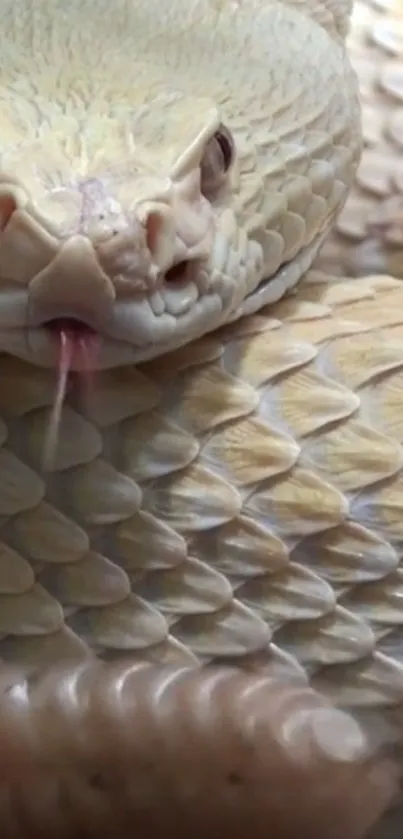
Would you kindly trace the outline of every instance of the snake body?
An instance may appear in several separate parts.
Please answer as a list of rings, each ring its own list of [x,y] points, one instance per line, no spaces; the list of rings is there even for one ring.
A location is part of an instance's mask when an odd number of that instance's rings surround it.
[[[270,661],[304,675],[343,706],[388,706],[403,701],[401,585],[403,438],[401,415],[403,352],[403,290],[399,281],[384,277],[330,284],[313,271],[299,285],[298,294],[145,365],[100,372],[92,397],[83,402],[77,384],[72,380],[51,473],[41,474],[42,453],[54,390],[53,376],[9,355],[0,357],[2,430],[0,508],[3,526],[0,571],[0,656],[24,668],[94,655],[118,659],[124,656],[193,665],[217,661],[264,669]]]
[[[347,202],[322,250],[317,266],[331,274],[361,276],[368,274],[387,273],[401,278],[403,274],[403,179],[402,172],[403,79],[403,8],[400,0],[356,0],[347,41],[348,51],[359,80],[364,147],[357,175]]]
[[[1,0],[0,143],[0,610],[0,700],[14,716],[16,745],[41,724],[41,704],[54,701],[38,690],[27,730],[20,709],[26,690],[4,691],[8,666],[17,667],[20,679],[62,663],[80,668],[95,659],[136,670],[144,660],[180,670],[214,664],[247,668],[258,682],[269,673],[309,682],[338,705],[359,709],[396,707],[403,702],[402,570],[403,520],[403,288],[391,276],[339,281],[310,266],[345,201],[356,172],[361,146],[357,84],[345,50],[349,3],[326,1],[200,0],[151,3],[117,0],[72,0],[67,13],[62,0]],[[48,324],[67,319],[82,323],[98,339],[97,374],[86,392],[74,357],[56,447],[48,472],[43,471],[43,451],[54,398],[57,345]],[[209,680],[198,674],[201,698]]]
[[[235,668],[192,669],[175,666],[158,667],[145,663],[110,666],[89,662],[77,667],[57,668],[35,683],[4,669],[0,678],[2,758],[12,795],[0,811],[2,835],[11,839],[51,839],[55,837],[136,837],[205,836],[207,831],[214,839],[227,835],[266,837],[268,822],[276,837],[287,839],[290,829],[306,839],[319,833],[327,839],[338,839],[340,828],[358,839],[380,811],[387,798],[375,781],[375,769],[387,779],[386,768],[374,759],[356,722],[333,707],[306,685],[286,682],[270,671],[258,677]],[[354,789],[336,820],[328,817],[335,809],[335,790]],[[290,795],[301,800],[284,825],[284,811],[288,812]]]

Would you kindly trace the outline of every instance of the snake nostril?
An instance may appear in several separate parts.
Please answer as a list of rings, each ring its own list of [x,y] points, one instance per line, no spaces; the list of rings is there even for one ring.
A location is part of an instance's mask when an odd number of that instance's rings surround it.
[[[184,260],[179,262],[173,266],[166,272],[165,277],[165,282],[169,284],[178,283],[185,281],[188,277],[189,265],[190,264],[188,260]]]

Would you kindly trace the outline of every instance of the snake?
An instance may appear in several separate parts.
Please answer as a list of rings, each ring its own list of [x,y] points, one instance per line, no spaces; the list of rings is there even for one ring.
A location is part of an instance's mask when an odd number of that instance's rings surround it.
[[[403,700],[402,574],[403,452],[402,444],[403,290],[400,280],[384,272],[356,279],[333,277],[316,258],[348,204],[362,150],[359,84],[346,48],[351,8],[348,0],[161,0],[157,2],[89,0],[1,0],[0,158],[0,710],[11,767],[25,768],[16,806],[3,796],[0,814],[14,837],[29,822],[32,836],[61,832],[68,813],[75,825],[105,824],[155,770],[155,753],[177,754],[182,778],[198,775],[184,746],[221,735],[224,770],[237,763],[241,723],[271,709],[266,685],[288,677],[284,717],[291,718],[300,754],[337,754],[338,743],[327,744],[319,721],[351,726],[350,712],[399,713]],[[132,725],[142,732],[120,800],[107,756],[122,754]],[[33,779],[40,761],[47,771],[44,798]],[[274,701],[273,730],[287,729]],[[106,788],[115,796],[108,812],[100,800]],[[171,770],[162,762],[158,777],[163,789]],[[130,684],[139,704],[125,705]],[[260,753],[246,765],[258,775]],[[70,772],[55,758],[62,747]],[[263,813],[265,796],[251,801]],[[239,784],[239,765],[229,783]],[[225,783],[220,801],[230,800]]]
[[[70,3],[67,21],[64,1],[10,2],[2,3],[3,35],[1,174],[1,349],[37,365],[53,366],[58,348],[51,333],[63,319],[83,324],[102,338],[91,365],[101,369],[142,362],[188,343],[219,326],[255,312],[293,288],[313,260],[347,194],[361,150],[358,90],[343,42],[349,3],[315,2],[309,15],[301,3],[232,2],[228,0],[168,1],[145,10],[139,0],[119,0],[111,22],[107,0]],[[73,352],[72,369],[81,365]]]
[[[359,81],[360,98],[362,109],[363,151],[358,170],[346,204],[336,220],[333,230],[324,245],[316,264],[331,275],[344,276],[360,276],[383,273],[403,278],[403,244],[402,225],[403,195],[401,130],[403,115],[403,75],[402,6],[399,0],[371,1],[355,0],[347,42],[348,52]]]

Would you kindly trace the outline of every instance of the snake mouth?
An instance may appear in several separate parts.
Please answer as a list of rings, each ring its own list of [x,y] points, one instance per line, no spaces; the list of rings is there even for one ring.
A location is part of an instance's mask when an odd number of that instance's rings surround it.
[[[64,333],[70,337],[70,339],[77,342],[89,340],[97,335],[96,331],[84,321],[80,319],[71,317],[60,317],[58,318],[53,318],[46,321],[42,324],[42,327],[59,340],[62,333]]]
[[[95,367],[101,338],[98,332],[84,320],[74,317],[58,317],[47,320],[41,326],[53,339],[57,344],[58,351],[59,369],[63,356],[70,372],[73,368],[78,360],[80,371],[90,373]]]
[[[64,332],[72,337],[72,339],[77,341],[89,339],[89,338],[97,336],[95,330],[84,321],[77,318],[52,318],[46,321],[42,325],[43,329],[45,329],[57,338]]]

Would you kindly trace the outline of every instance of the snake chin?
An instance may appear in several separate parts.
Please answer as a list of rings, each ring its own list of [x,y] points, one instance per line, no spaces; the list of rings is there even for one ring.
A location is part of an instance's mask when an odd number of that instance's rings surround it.
[[[40,288],[32,306],[31,288],[23,289],[16,284],[2,285],[0,289],[0,349],[41,367],[56,368],[59,361],[58,324],[68,322],[70,331],[74,332],[77,345],[83,345],[89,333],[97,337],[97,353],[92,355],[92,369],[105,369],[146,361],[187,344],[222,325],[234,316],[248,293],[258,286],[261,276],[261,249],[254,241],[243,242],[242,249],[234,246],[218,225],[205,258],[187,256],[177,260],[154,282],[139,276],[137,282],[123,287],[113,286],[108,278],[91,283],[83,274],[70,285],[70,301],[63,289],[59,294],[60,279],[52,268],[52,282]],[[78,372],[83,369],[82,353],[73,352],[69,369]],[[93,278],[96,268],[91,260],[87,275]],[[80,252],[84,266],[86,254]]]
[[[279,299],[296,285],[301,275],[311,264],[320,243],[320,236],[301,254],[300,259],[282,267],[274,276],[266,278],[262,269],[262,253],[259,245],[251,239],[241,253],[232,246],[217,232],[209,260],[182,260],[167,271],[162,282],[148,292],[146,286],[134,293],[117,298],[114,302],[109,316],[100,325],[90,315],[79,317],[75,311],[61,310],[33,325],[29,325],[27,294],[20,290],[0,289],[0,350],[44,368],[58,368],[60,355],[59,326],[67,325],[78,347],[96,343],[96,353],[73,352],[70,359],[70,372],[88,372],[89,363],[93,371],[141,363],[178,349],[218,328]]]
[[[223,316],[226,283],[224,278],[216,276],[213,285],[203,273],[199,283],[189,277],[196,274],[186,268],[187,277],[177,274],[177,282],[167,281],[151,292],[139,292],[129,297],[115,301],[109,318],[100,324],[85,315],[80,317],[74,311],[60,310],[37,324],[27,325],[26,314],[20,318],[15,315],[0,323],[0,350],[44,368],[57,368],[59,360],[59,341],[60,331],[66,324],[70,334],[74,334],[74,344],[77,348],[96,343],[97,351],[91,354],[91,367],[95,370],[107,369],[149,360],[165,352],[173,350],[210,331],[221,323]],[[85,357],[78,349],[71,354],[70,371],[81,372],[88,369],[88,353]]]
[[[284,264],[274,275],[266,276],[261,246],[252,239],[243,238],[241,247],[228,240],[228,220],[223,213],[222,225],[218,223],[208,257],[203,259],[185,258],[174,263],[155,285],[144,283],[130,293],[118,293],[103,318],[103,310],[99,306],[100,318],[95,317],[96,302],[90,294],[81,297],[88,305],[87,310],[78,306],[69,308],[60,304],[41,308],[41,316],[30,321],[29,291],[14,284],[0,287],[0,350],[43,368],[57,368],[59,363],[58,325],[67,319],[75,335],[77,346],[88,345],[89,336],[96,345],[96,353],[73,352],[70,361],[70,371],[75,372],[103,370],[145,362],[178,349],[224,325],[276,301],[293,288],[312,263],[323,239],[322,233],[306,248],[301,250],[298,259]]]

